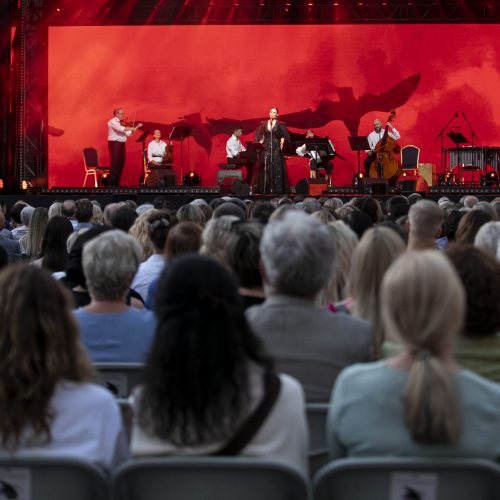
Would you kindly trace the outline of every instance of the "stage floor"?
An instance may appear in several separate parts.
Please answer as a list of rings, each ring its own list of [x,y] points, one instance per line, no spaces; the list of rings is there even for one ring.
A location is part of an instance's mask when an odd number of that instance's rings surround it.
[[[257,201],[269,201],[273,199],[274,195],[241,195],[222,193],[220,187],[198,187],[180,186],[173,188],[133,188],[129,187],[117,188],[56,188],[34,192],[7,194],[0,193],[0,199],[5,200],[8,209],[18,200],[22,199],[33,206],[43,206],[48,207],[55,201],[61,201],[68,199],[88,198],[98,200],[103,206],[109,203],[132,199],[138,204],[151,202],[157,197],[164,197],[167,201],[166,205],[172,209],[177,209],[181,206],[197,198],[202,198],[209,202],[213,199],[223,196],[235,197]],[[457,202],[465,195],[473,195],[482,200],[491,201],[500,195],[500,187],[445,186],[430,187],[428,193],[420,193],[425,197],[436,201],[440,198],[446,196],[452,201]],[[326,191],[314,197],[337,197],[346,202],[354,197],[363,196],[368,196],[372,193],[363,193],[360,189],[350,186],[342,186],[340,187],[331,187]],[[397,194],[410,195],[410,192],[399,191],[394,188],[389,188],[387,193],[373,193],[374,197],[382,202]],[[288,193],[292,198],[298,195],[294,192]]]

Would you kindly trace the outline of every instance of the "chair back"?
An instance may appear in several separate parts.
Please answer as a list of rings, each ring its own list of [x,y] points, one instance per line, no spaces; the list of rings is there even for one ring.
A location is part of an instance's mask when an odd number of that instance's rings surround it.
[[[112,492],[114,500],[264,500],[308,500],[308,488],[304,478],[293,469],[281,464],[264,460],[236,457],[194,457],[192,458],[159,458],[134,460],[121,465],[115,471],[112,478]]]
[[[13,499],[48,500],[108,500],[109,496],[107,479],[102,469],[91,463],[76,459],[62,458],[10,458],[0,457],[0,498]]]
[[[328,403],[308,403],[306,406],[306,413],[309,432],[309,466],[311,477],[329,461],[329,456],[326,443],[326,422],[329,405]]]
[[[405,145],[401,150],[401,158],[402,166],[403,170],[408,169],[417,169],[418,167],[420,150],[417,146],[411,145]]]
[[[144,367],[144,363],[113,363],[97,362],[93,364],[98,373],[97,383],[107,388],[118,398],[128,398],[133,388],[142,382],[142,374]]]
[[[405,500],[409,499],[432,500],[450,499],[457,500],[491,500],[500,498],[500,466],[487,460],[477,459],[390,458],[345,459],[332,462],[319,471],[313,480],[314,500]]]
[[[92,147],[87,147],[83,149],[83,153],[84,163],[86,169],[93,168],[95,168],[99,166],[98,159],[98,154],[96,149]]]

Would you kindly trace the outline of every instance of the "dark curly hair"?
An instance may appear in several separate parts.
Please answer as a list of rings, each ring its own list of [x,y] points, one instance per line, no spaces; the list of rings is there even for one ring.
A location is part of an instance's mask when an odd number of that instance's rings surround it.
[[[211,257],[194,254],[187,254],[176,259],[170,264],[159,280],[155,308],[157,323],[156,333],[145,369],[143,389],[140,396],[139,424],[153,434],[178,446],[195,446],[208,443],[224,441],[233,435],[243,416],[248,414],[250,402],[249,371],[251,365],[257,365],[266,370],[271,369],[272,363],[263,350],[261,342],[248,326],[239,297],[235,280],[229,271]]]
[[[469,337],[482,337],[496,334],[500,329],[500,284],[500,263],[492,256],[479,248],[469,245],[453,244],[446,253],[459,275],[466,291],[466,314],[464,334]]]

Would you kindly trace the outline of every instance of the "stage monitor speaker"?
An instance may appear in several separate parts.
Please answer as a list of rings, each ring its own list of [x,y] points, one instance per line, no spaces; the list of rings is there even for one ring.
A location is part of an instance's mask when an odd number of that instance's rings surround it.
[[[225,177],[222,181],[220,186],[221,190],[221,194],[225,195],[248,196],[250,193],[250,186],[243,180],[232,177]]]
[[[435,182],[436,178],[436,165],[431,163],[418,163],[418,175],[424,178],[428,186],[432,186],[438,184]]]
[[[222,185],[223,180],[227,178],[237,179],[242,180],[243,178],[241,169],[230,169],[226,170],[219,170],[217,173],[217,181],[218,185]]]
[[[328,187],[327,182],[323,179],[319,179],[303,178],[296,184],[295,189],[295,193],[299,195],[322,196],[324,191],[327,191]]]
[[[170,169],[162,168],[157,169],[153,169],[149,175],[146,180],[146,186],[151,187],[175,187],[177,184],[177,175],[174,170]]]
[[[386,195],[388,191],[388,180],[379,178],[365,178],[363,184],[364,189],[364,193],[372,195]]]
[[[429,190],[429,186],[423,176],[404,176],[399,178],[396,185],[402,192],[407,193],[414,193],[416,192],[421,193],[425,193]]]

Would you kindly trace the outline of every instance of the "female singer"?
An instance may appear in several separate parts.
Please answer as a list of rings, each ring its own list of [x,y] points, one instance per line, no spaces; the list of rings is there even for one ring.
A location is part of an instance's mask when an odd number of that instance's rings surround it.
[[[269,110],[269,119],[260,122],[255,134],[256,140],[262,143],[265,149],[263,155],[261,155],[259,163],[259,191],[263,194],[270,194],[281,195],[288,193],[288,182],[286,172],[286,166],[283,154],[283,148],[285,140],[290,141],[289,133],[286,128],[286,124],[277,120],[278,114],[278,108],[274,107]]]

